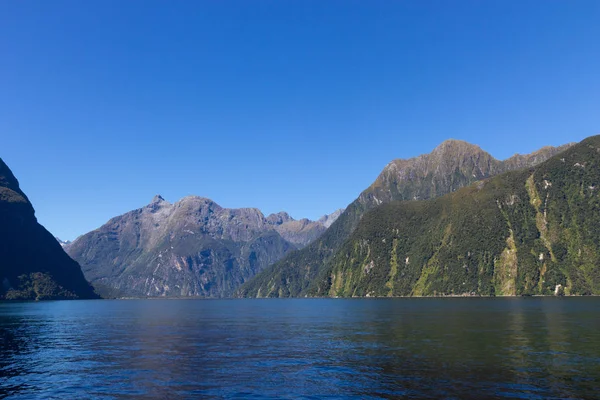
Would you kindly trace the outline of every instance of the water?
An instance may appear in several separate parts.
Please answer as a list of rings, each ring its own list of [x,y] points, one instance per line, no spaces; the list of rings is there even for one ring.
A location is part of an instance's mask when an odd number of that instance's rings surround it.
[[[344,300],[322,299],[272,300],[180,300],[72,301],[0,304],[0,398],[7,396],[17,399],[40,398],[158,399],[177,398],[401,398],[594,398],[600,397],[600,298],[533,298],[477,299],[450,298],[446,299],[381,299]]]

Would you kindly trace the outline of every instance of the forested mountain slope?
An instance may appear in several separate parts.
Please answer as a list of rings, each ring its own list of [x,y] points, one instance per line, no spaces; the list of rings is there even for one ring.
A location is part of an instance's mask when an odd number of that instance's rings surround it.
[[[545,147],[529,155],[516,155],[504,161],[497,160],[477,146],[459,140],[447,140],[430,153],[406,160],[395,160],[388,164],[373,184],[351,203],[325,233],[304,249],[292,252],[241,287],[237,295],[243,297],[285,297],[304,296],[317,290],[311,286],[323,272],[333,256],[350,236],[366,212],[382,204],[397,200],[419,200],[432,198],[446,194],[477,181],[509,171],[536,165],[571,146]]]
[[[316,286],[315,295],[334,296],[523,295],[544,295],[564,293],[574,295],[600,294],[600,135],[587,139],[536,167],[507,173],[478,183],[433,200],[394,202],[381,206],[366,214],[351,237],[336,254]]]

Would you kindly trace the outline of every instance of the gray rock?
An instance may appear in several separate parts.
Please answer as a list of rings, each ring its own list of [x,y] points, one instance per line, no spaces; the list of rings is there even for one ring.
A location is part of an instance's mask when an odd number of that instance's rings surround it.
[[[256,208],[227,209],[220,206],[212,200],[196,196],[188,196],[172,204],[157,194],[147,206],[114,218],[98,229],[80,237],[67,247],[68,253],[81,264],[85,275],[105,296],[125,296],[134,297],[157,296],[182,296],[225,297],[231,295],[236,288],[266,267],[278,260],[290,251],[306,245],[320,235],[325,229],[321,223],[305,220],[296,221],[284,212],[266,217]]]
[[[341,208],[328,215],[325,215],[320,218],[317,222],[321,223],[325,228],[329,228],[338,218],[343,212],[344,210],[345,209]]]

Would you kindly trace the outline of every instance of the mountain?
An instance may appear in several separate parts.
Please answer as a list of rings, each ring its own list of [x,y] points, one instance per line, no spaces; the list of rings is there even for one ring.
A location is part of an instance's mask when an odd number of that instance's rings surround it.
[[[310,287],[317,277],[325,271],[331,258],[341,247],[354,231],[362,217],[366,212],[382,204],[397,200],[420,200],[434,198],[449,193],[478,181],[512,170],[534,166],[563,151],[572,146],[545,147],[529,155],[516,155],[504,161],[497,160],[477,146],[458,140],[449,140],[442,143],[430,153],[409,159],[400,159],[390,162],[371,186],[361,193],[359,197],[346,208],[326,232],[304,249],[292,252],[281,260],[263,271],[251,281],[240,288],[236,295],[243,297],[290,297],[303,296],[315,292],[316,288]]]
[[[317,283],[316,295],[341,296],[523,295],[547,295],[556,294],[581,295],[600,294],[600,135],[587,139],[536,167],[510,172],[485,180],[438,198],[425,201],[395,201],[376,208],[365,215],[349,239],[335,254],[326,272]]]
[[[272,214],[267,217],[267,221],[284,239],[293,244],[297,248],[303,248],[322,234],[326,230],[326,226],[320,221],[312,221],[307,219],[295,220],[286,213],[284,211],[276,214]]]
[[[231,295],[235,289],[266,267],[278,260],[291,250],[301,248],[324,232],[326,228],[320,223],[307,220],[295,220],[286,213],[271,214],[267,218],[256,208],[231,209],[223,208],[210,199],[194,196],[185,197],[172,205],[157,194],[147,206],[114,218],[98,229],[82,236],[66,247],[67,252],[81,264],[85,275],[103,295],[139,297],[152,296],[184,296],[225,297]]]
[[[65,247],[72,243],[73,242],[66,240],[68,241],[64,241],[57,237],[55,237],[55,238],[62,247]]]
[[[344,209],[339,209],[334,212],[328,215],[325,215],[320,218],[317,222],[321,223],[325,228],[329,228],[339,217],[342,213],[343,213]]]
[[[17,180],[7,165],[0,158],[0,299],[13,300],[76,299],[98,298],[92,288],[85,279],[79,265],[68,256],[53,236],[41,225],[37,222],[33,206],[20,188]]]

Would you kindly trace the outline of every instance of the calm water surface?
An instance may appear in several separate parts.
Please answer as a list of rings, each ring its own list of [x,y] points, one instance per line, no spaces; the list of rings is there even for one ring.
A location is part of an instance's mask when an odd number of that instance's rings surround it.
[[[176,398],[479,398],[600,398],[600,298],[549,298],[471,299],[441,299],[338,300],[330,299],[264,300],[172,300],[72,301],[0,304],[0,396],[18,399],[39,398],[159,399]]]

